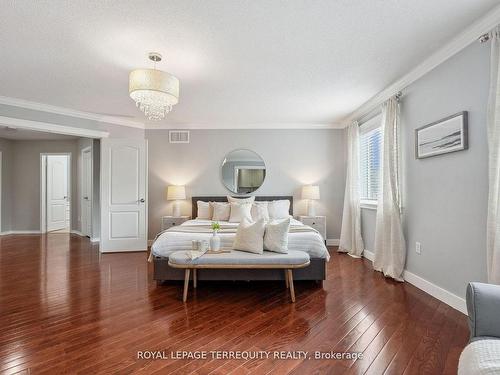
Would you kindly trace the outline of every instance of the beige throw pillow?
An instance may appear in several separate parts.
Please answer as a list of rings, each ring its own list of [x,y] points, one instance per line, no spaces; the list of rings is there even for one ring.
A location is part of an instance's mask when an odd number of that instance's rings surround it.
[[[229,220],[231,208],[229,203],[215,202],[212,203],[213,211],[213,215],[212,220],[217,221],[227,221]]]
[[[197,201],[197,219],[206,220],[211,220],[213,215],[213,209],[211,203],[212,202]]]
[[[252,204],[251,213],[252,219],[253,221],[257,221],[262,219],[267,222],[270,219],[268,209],[268,202],[264,201],[260,202],[255,202]]]
[[[233,247],[236,250],[244,251],[259,254],[263,254],[263,241],[265,229],[265,224],[264,219],[253,223],[246,221],[241,222],[238,227],[234,242]]]
[[[252,222],[251,210],[252,206],[252,203],[230,203],[231,210],[230,211],[230,215],[229,222],[234,222],[238,223],[243,221],[244,220]]]
[[[246,198],[238,198],[230,196],[227,196],[227,199],[229,203],[253,203],[255,200],[255,196],[253,196]]]
[[[288,253],[288,236],[290,225],[290,216],[287,219],[279,221],[274,221],[267,224],[265,228],[264,243],[264,249],[270,251],[280,253]]]
[[[275,219],[284,219],[289,217],[290,216],[289,211],[290,205],[290,201],[288,200],[277,200],[269,202],[269,207],[268,207],[270,219],[272,220]]]

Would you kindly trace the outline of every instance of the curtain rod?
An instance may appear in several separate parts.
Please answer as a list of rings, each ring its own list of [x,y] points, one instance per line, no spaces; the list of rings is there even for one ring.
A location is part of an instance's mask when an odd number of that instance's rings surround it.
[[[381,113],[381,109],[380,105],[366,113],[360,117],[359,116],[358,122],[359,127],[360,126],[369,121],[380,114]],[[401,90],[400,89],[394,96],[398,102],[399,102],[403,94]]]

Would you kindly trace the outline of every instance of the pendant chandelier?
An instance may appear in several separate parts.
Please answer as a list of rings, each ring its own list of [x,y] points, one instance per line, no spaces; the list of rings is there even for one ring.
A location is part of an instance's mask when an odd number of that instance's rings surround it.
[[[135,101],[136,105],[145,115],[148,119],[156,121],[164,119],[167,113],[171,112],[173,105],[178,104],[179,90],[179,80],[174,76],[168,73],[156,69],[156,63],[162,60],[161,54],[152,52],[148,56],[150,60],[154,62],[154,69],[141,69],[133,70],[129,76],[129,95]]]

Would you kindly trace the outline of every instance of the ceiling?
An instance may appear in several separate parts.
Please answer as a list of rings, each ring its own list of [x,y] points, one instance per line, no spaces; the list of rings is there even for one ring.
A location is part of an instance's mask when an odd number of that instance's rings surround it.
[[[181,126],[202,128],[287,127],[320,128],[342,123],[355,109],[422,61],[474,21],[498,4],[498,0],[296,0],[282,1],[258,0],[248,1],[220,0],[130,1],[112,2],[99,0],[58,2],[47,0],[1,1],[0,46],[1,50],[0,95],[78,110],[148,123],[128,95],[128,74],[132,69],[151,66],[146,57],[149,51],[159,51],[165,58],[157,67],[180,78],[180,102],[159,126],[172,127]]]
[[[8,127],[0,126],[0,138],[12,140],[74,140],[78,139],[78,137],[66,135],[35,131],[22,129],[17,129]]]

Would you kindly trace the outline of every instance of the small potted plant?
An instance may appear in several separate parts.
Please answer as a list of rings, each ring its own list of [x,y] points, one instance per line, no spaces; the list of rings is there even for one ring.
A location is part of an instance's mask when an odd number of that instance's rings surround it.
[[[213,235],[210,239],[210,247],[211,251],[219,251],[220,247],[220,237],[218,234],[219,229],[220,231],[220,226],[219,222],[212,222],[211,227],[213,231]]]

